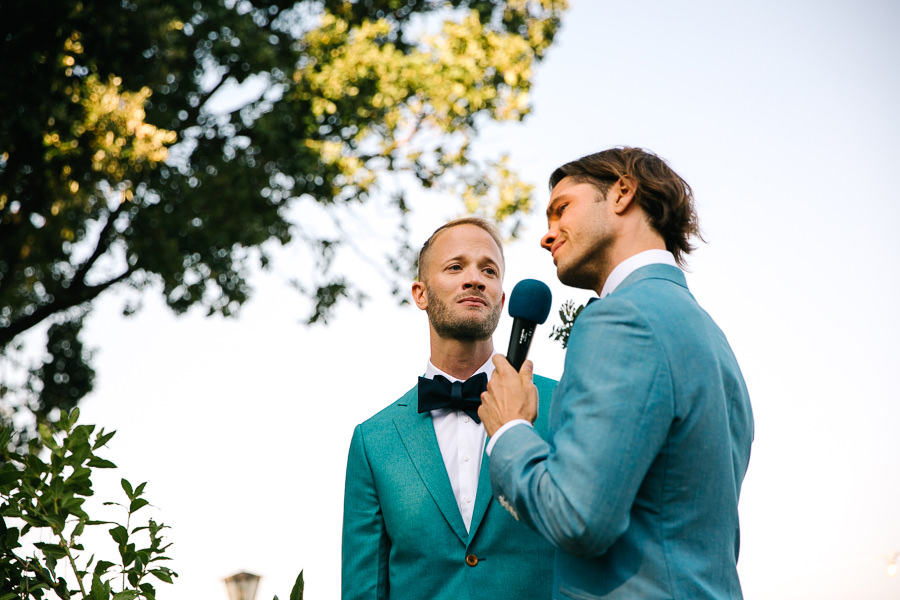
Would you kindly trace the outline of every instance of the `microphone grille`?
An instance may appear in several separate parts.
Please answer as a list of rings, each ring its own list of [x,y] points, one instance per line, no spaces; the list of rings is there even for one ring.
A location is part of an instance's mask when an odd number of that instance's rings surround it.
[[[551,291],[545,283],[534,279],[524,279],[517,283],[510,296],[509,307],[509,315],[514,318],[520,318],[538,324],[543,324],[549,315],[552,299]]]

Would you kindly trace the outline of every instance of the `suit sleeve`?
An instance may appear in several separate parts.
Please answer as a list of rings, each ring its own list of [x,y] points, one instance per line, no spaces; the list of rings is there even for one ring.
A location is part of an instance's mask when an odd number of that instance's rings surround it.
[[[390,542],[387,534],[373,474],[366,452],[364,435],[361,426],[357,426],[352,437],[347,466],[344,501],[342,544],[342,600],[385,600],[389,598],[388,558],[390,549]]]
[[[630,513],[642,481],[663,444],[673,415],[671,379],[665,355],[651,328],[629,303],[609,298],[583,311],[570,336],[563,377],[556,391],[548,442],[528,427],[512,427],[497,442],[492,451],[490,466],[495,495],[504,495],[524,521],[561,550],[576,556],[596,556],[605,552],[628,528]]]

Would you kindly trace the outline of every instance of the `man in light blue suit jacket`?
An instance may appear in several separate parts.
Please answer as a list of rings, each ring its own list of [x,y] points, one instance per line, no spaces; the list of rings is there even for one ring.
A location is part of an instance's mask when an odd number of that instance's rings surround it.
[[[482,219],[463,219],[449,223],[434,233],[419,254],[419,279],[413,286],[413,299],[429,316],[431,356],[424,379],[458,381],[462,396],[469,382],[482,378],[482,387],[474,391],[475,406],[466,408],[428,406],[418,392],[423,382],[355,429],[350,447],[346,478],[342,550],[342,600],[461,600],[484,598],[495,600],[550,599],[554,550],[542,537],[520,524],[492,498],[487,457],[483,453],[486,437],[483,426],[476,419],[477,401],[491,371],[492,339],[505,298],[502,289],[503,258],[500,238],[492,226]],[[549,401],[557,382],[535,376],[541,406],[535,427],[546,433]]]
[[[491,438],[488,448],[494,489],[515,514],[556,546],[554,599],[740,599],[742,595],[736,568],[739,544],[738,500],[753,437],[753,422],[747,389],[736,360],[723,333],[691,295],[679,266],[691,248],[689,238],[699,234],[690,187],[656,156],[635,148],[618,148],[586,157],[559,168],[551,178],[551,198],[547,213],[549,229],[541,244],[551,252],[562,283],[596,291],[601,298],[584,307],[570,333],[564,372],[554,397],[546,439],[527,426],[534,414],[534,394],[529,363],[517,374],[501,356],[494,359],[496,367],[479,412]]]

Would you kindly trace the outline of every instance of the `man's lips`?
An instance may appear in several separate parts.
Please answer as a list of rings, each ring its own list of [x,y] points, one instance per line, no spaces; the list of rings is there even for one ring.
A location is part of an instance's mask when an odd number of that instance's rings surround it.
[[[558,241],[552,245],[550,249],[551,253],[551,255],[555,261],[556,255],[556,254],[561,246],[566,242],[562,241]]]
[[[467,296],[458,300],[457,303],[467,306],[487,306],[487,302],[483,299],[479,297],[475,296]]]

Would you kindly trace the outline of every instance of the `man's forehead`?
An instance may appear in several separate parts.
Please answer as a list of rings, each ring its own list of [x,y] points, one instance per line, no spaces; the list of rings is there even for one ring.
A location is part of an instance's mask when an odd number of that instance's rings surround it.
[[[584,187],[590,188],[589,192],[592,196],[597,191],[597,187],[592,183],[588,181],[579,181],[570,176],[560,180],[552,190],[550,199],[549,199],[546,211],[546,217],[550,217],[554,207],[558,203],[579,193],[580,189]]]
[[[460,246],[459,251],[463,250],[470,245],[458,239],[462,237],[480,237],[491,246],[499,250],[497,243],[489,233],[480,227],[472,224],[461,224],[444,230],[438,233],[431,244],[434,246],[446,246],[450,245],[454,248]]]
[[[502,251],[496,241],[491,234],[477,225],[467,224],[462,224],[444,230],[438,233],[432,242],[427,262],[437,261],[446,262],[471,258],[473,254],[478,254],[478,259],[500,264],[504,261]],[[477,240],[471,239],[477,236]]]
[[[552,191],[547,205],[546,214],[548,218],[550,217],[556,204],[563,200],[568,193],[566,188],[562,187],[560,182]]]

